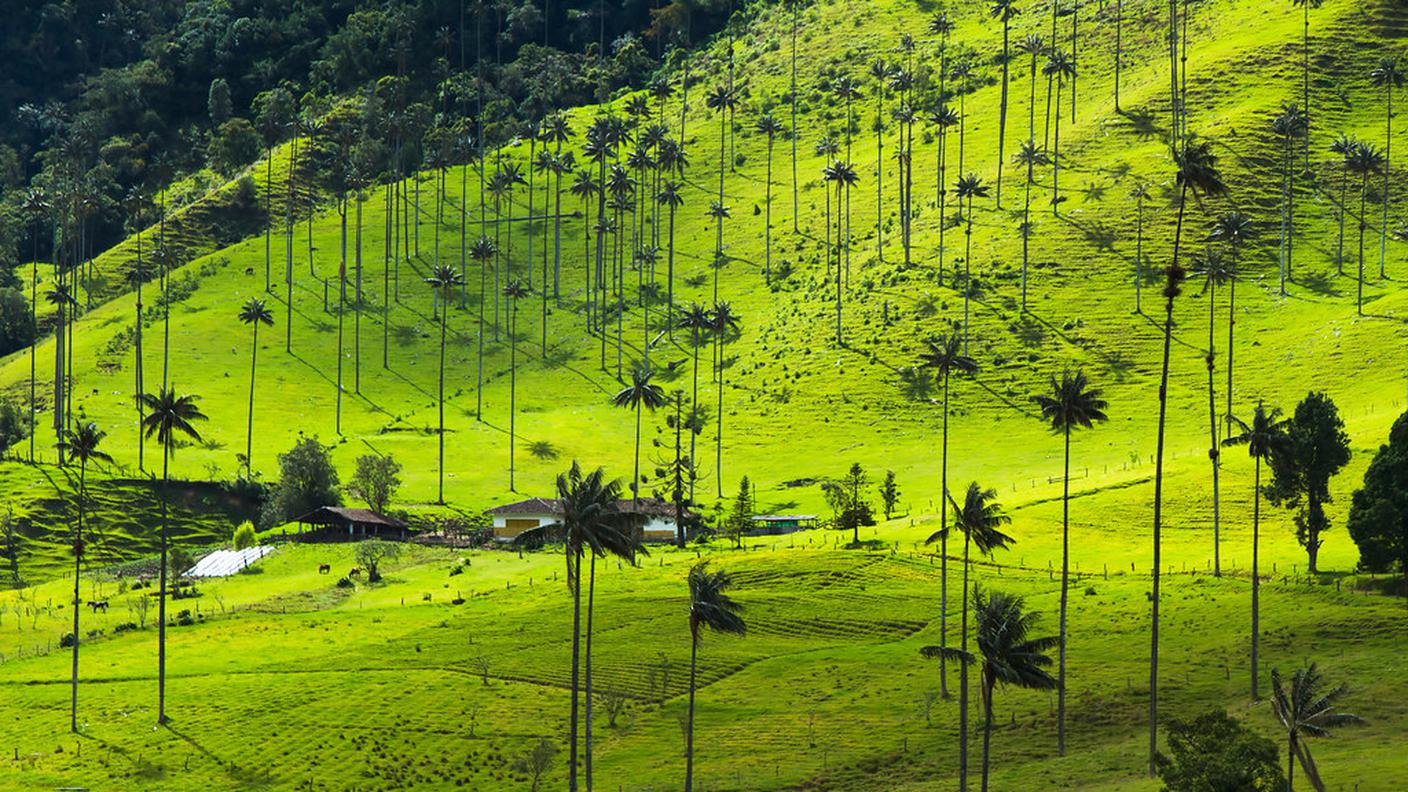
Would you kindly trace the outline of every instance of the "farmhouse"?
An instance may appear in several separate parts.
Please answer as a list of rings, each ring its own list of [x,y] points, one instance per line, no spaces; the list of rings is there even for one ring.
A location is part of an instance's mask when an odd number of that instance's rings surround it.
[[[799,514],[797,515],[756,515],[751,518],[753,524],[752,535],[776,535],[790,533],[815,527],[817,515]]]
[[[297,524],[297,533],[286,534],[286,538],[298,541],[353,541],[370,538],[393,539],[406,539],[409,528],[405,522],[366,509],[345,507],[324,506],[296,518],[285,525]]]
[[[493,519],[493,535],[497,541],[510,541],[526,530],[559,522],[563,513],[560,499],[549,499],[535,497],[489,509],[488,513]],[[629,514],[637,514],[644,518],[644,524],[639,531],[640,538],[644,541],[669,542],[677,539],[676,511],[673,503],[655,498],[642,498],[638,501],[626,499],[617,502],[618,511]],[[683,513],[687,524],[692,515],[688,510]]]

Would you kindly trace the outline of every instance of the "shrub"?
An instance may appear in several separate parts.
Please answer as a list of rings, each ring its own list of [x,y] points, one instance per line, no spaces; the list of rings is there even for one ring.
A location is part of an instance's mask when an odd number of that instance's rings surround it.
[[[183,609],[177,614],[176,623],[179,626],[190,626],[195,625],[196,621],[192,613],[189,609]]]
[[[138,629],[138,625],[134,622],[124,622],[116,625],[113,629],[114,634],[119,634],[132,631],[136,631]]]
[[[344,576],[339,579],[336,584],[336,588],[351,588],[355,585],[348,577]]]
[[[245,521],[234,531],[233,538],[233,543],[236,550],[243,550],[252,547],[256,544],[256,536],[254,527],[251,522]]]
[[[75,634],[70,632],[71,633],[65,633],[61,638],[59,642],[59,648],[70,648],[74,646],[75,642]]]

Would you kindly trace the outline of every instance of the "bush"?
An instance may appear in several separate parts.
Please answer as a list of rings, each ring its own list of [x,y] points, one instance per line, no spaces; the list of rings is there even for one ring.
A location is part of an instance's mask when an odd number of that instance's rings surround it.
[[[114,634],[119,634],[138,630],[138,625],[134,622],[124,622],[116,625],[113,629]]]
[[[1246,729],[1242,724],[1221,710],[1214,710],[1187,722],[1171,721],[1168,730],[1168,747],[1171,757],[1161,753],[1156,756],[1157,772],[1167,792],[1222,792],[1227,789],[1242,792],[1278,792],[1287,786],[1279,764],[1278,748],[1271,741]]]
[[[182,609],[177,615],[175,624],[179,626],[191,626],[195,624],[196,620],[189,609]]]
[[[75,634],[70,632],[63,635],[60,640],[59,645],[60,648],[70,648],[74,646],[75,642]]]
[[[24,415],[19,406],[9,399],[0,399],[0,453],[4,452],[21,441],[27,436],[28,416]]]
[[[236,529],[233,535],[233,543],[236,550],[243,550],[255,546],[256,542],[256,536],[254,526],[249,521],[245,521]]]
[[[241,118],[233,118],[221,124],[212,139],[207,151],[210,167],[225,176],[231,176],[247,165],[253,162],[260,156],[263,146],[258,134],[248,120]]]
[[[6,355],[13,351],[27,347],[34,339],[35,331],[30,314],[30,308],[22,290],[11,287],[0,288],[0,356]]]
[[[348,577],[344,576],[339,579],[336,584],[336,588],[350,588],[355,587],[353,583]]]

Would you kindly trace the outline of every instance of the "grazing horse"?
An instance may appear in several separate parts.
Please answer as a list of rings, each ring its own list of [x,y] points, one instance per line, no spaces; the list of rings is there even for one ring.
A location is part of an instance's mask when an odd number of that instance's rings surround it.
[[[94,613],[100,611],[107,612],[110,603],[106,600],[102,600],[100,601],[88,601],[87,603]]]
[[[321,574],[329,574],[331,569],[330,564],[324,563],[320,564],[318,572]]]
[[[348,576],[351,577],[356,577],[360,576],[361,572],[359,568],[354,567],[349,571]]]

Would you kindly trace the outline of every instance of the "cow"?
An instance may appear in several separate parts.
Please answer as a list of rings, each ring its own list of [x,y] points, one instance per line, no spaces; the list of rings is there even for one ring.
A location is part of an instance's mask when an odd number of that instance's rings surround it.
[[[348,576],[351,577],[356,577],[360,576],[361,572],[359,568],[354,567],[349,571]]]
[[[110,604],[107,600],[95,601],[90,600],[87,604],[95,614],[100,610],[106,613]]]
[[[326,563],[321,563],[318,570],[319,574],[329,574],[331,570],[330,564]]]

